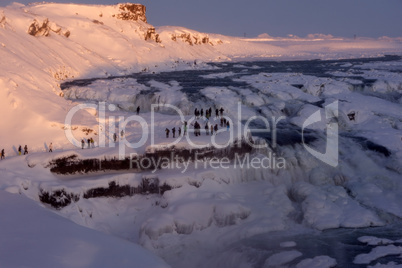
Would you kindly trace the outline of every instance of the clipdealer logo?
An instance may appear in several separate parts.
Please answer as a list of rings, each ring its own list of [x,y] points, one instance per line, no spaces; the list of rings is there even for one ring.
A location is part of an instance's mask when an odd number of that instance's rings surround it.
[[[325,107],[325,114],[326,126],[326,148],[325,153],[321,153],[313,149],[306,144],[304,138],[304,129],[308,126],[320,121],[322,121],[321,113],[320,109],[308,117],[304,122],[302,128],[302,140],[304,148],[312,155],[321,161],[333,167],[337,167],[338,165],[339,150],[338,141],[339,139],[338,124],[337,120],[333,120],[338,118],[338,100]]]
[[[237,140],[241,140],[245,137],[249,137],[251,132],[258,133],[271,133],[272,148],[276,148],[277,130],[277,124],[286,117],[282,116],[278,118],[272,117],[271,124],[268,119],[262,116],[252,116],[242,125],[242,106],[240,101],[237,106],[237,120],[235,123],[230,117],[224,116],[232,128],[221,128],[215,131],[215,135],[210,135],[206,143],[200,144],[193,135],[188,135],[194,132],[193,126],[195,121],[203,119],[193,117],[187,118],[179,108],[173,105],[167,104],[151,104],[150,118],[148,123],[142,116],[136,115],[132,115],[128,117],[120,116],[107,116],[106,111],[113,112],[117,109],[114,104],[106,104],[105,102],[93,103],[87,103],[79,104],[70,109],[65,118],[65,135],[71,144],[79,148],[81,143],[74,137],[72,125],[73,117],[79,112],[83,110],[95,110],[96,117],[98,124],[99,141],[97,146],[101,148],[109,147],[112,148],[118,146],[120,159],[126,158],[126,148],[130,148],[137,149],[147,144],[152,146],[157,144],[156,137],[159,129],[156,117],[156,113],[164,112],[175,113],[177,116],[177,121],[186,122],[189,127],[187,135],[179,136],[167,143],[164,141],[164,147],[174,146],[184,139],[190,147],[194,149],[208,147],[213,147],[217,149],[222,149],[232,145]],[[125,136],[120,138],[118,142],[111,142],[110,137],[122,130],[126,134],[126,127],[134,123],[140,127],[135,132],[141,134],[141,138],[137,141],[129,141]],[[252,129],[249,126],[253,120],[263,120],[264,128]],[[266,148],[268,144],[255,144],[246,139],[245,142],[254,149],[259,149]],[[216,138],[222,133],[228,133],[227,138],[224,144]],[[214,119],[210,119],[210,123],[219,124],[220,116]],[[198,130],[203,134],[206,130]],[[233,127],[235,125],[239,126],[236,128]]]
[[[80,148],[81,142],[76,139],[72,131],[72,121],[75,114],[81,110],[86,110],[91,109],[96,111],[96,118],[98,122],[98,147],[103,148],[107,147],[112,148],[118,146],[119,159],[126,159],[126,148],[131,148],[136,149],[145,145],[150,141],[151,146],[156,144],[155,133],[157,132],[155,128],[156,124],[155,113],[163,111],[175,112],[181,122],[187,121],[189,125],[197,119],[194,117],[186,118],[183,113],[178,107],[168,104],[152,104],[149,124],[142,116],[136,115],[132,115],[128,117],[120,116],[106,116],[106,111],[115,112],[117,107],[113,104],[106,104],[104,101],[97,104],[93,103],[87,103],[79,104],[70,109],[65,118],[65,134],[70,143]],[[222,133],[228,131],[228,138],[225,144],[217,142],[216,135],[210,135],[207,144],[201,145],[195,141],[194,135],[189,135],[195,129],[188,129],[189,134],[178,137],[166,145],[173,146],[178,143],[184,138],[191,148],[201,148],[207,146],[212,146],[218,149],[226,148],[232,144],[237,139],[241,139],[250,135],[250,133],[271,133],[271,147],[276,149],[277,143],[277,124],[282,120],[286,119],[283,115],[278,118],[272,117],[271,124],[266,117],[260,116],[251,116],[245,123],[240,121],[242,117],[242,109],[240,101],[237,106],[237,129],[232,127],[228,130],[223,129],[219,129],[216,134]],[[326,148],[325,153],[321,153],[308,146],[304,138],[304,129],[315,123],[322,121],[321,110],[316,111],[305,120],[302,126],[302,142],[305,149],[312,155],[321,161],[333,167],[338,166],[338,125],[337,121],[338,113],[338,101],[325,106],[326,136]],[[140,128],[136,132],[141,134],[140,140],[131,143],[124,135],[118,142],[111,142],[110,138],[117,132],[115,128],[126,133],[126,126],[134,123]],[[264,128],[252,129],[249,128],[250,123],[255,120],[260,120],[264,124]],[[257,149],[267,148],[269,144],[255,144],[245,139],[245,140],[252,148]],[[279,157],[274,154],[269,154],[270,161]],[[226,117],[231,126],[235,125],[231,118]],[[284,159],[280,159],[284,164]]]

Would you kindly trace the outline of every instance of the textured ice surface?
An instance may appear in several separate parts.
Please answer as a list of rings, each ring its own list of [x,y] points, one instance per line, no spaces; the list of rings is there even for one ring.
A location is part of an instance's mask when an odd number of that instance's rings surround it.
[[[296,265],[296,268],[322,268],[327,267],[325,268],[335,267],[337,263],[336,260],[327,256],[318,256],[311,259],[305,259]]]
[[[359,264],[369,264],[373,261],[382,257],[384,257],[390,255],[398,255],[402,254],[402,247],[400,247],[393,245],[390,245],[386,246],[377,246],[369,252],[370,253],[357,255],[354,260],[354,263]]]

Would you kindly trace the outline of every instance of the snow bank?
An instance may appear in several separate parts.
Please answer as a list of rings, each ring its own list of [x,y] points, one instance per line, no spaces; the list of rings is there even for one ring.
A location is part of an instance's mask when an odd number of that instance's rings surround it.
[[[320,230],[331,228],[336,228],[343,227],[352,228],[364,226],[375,226],[384,224],[382,220],[373,212],[362,207],[359,203],[352,199],[350,199],[345,190],[341,186],[320,188],[304,182],[300,182],[295,184],[294,184],[291,191],[294,199],[301,201],[304,222],[309,225]]]
[[[170,267],[156,256],[137,245],[133,243],[80,226],[39,206],[24,196],[12,194],[1,191],[0,198],[0,212],[4,216],[0,223],[0,233],[2,240],[0,247],[0,267],[44,267],[48,266],[55,267],[109,267],[113,266],[126,267]]]
[[[358,240],[359,241],[368,245],[374,246],[375,245],[384,245],[393,244],[394,242],[394,241],[387,239],[383,238],[379,238],[370,236],[361,236],[363,237],[359,237]]]
[[[296,265],[296,268],[326,268],[335,267],[337,264],[336,260],[328,256],[317,256],[317,257],[306,259],[303,260]]]
[[[223,227],[236,224],[238,220],[246,219],[250,214],[250,210],[238,204],[234,203],[218,202],[218,203],[203,201],[205,202],[197,202],[193,201],[184,204],[171,206],[168,209],[167,213],[165,213],[160,217],[151,218],[142,225],[141,233],[146,235],[151,239],[156,240],[163,234],[176,232],[178,234],[190,234],[195,230],[203,230],[209,227],[213,224],[219,227]]]
[[[298,251],[294,250],[290,251],[285,251],[278,253],[275,254],[266,259],[266,260],[263,266],[264,268],[275,267],[281,266],[286,264],[292,261],[301,256],[302,256],[302,253]]]
[[[402,266],[402,265],[398,264],[394,262],[390,262],[386,264],[384,264],[378,263],[372,266],[368,266],[368,268],[401,268]]]
[[[402,247],[400,247],[392,245],[387,245],[389,246],[379,246],[372,249],[369,253],[365,254],[361,254],[356,256],[353,262],[356,264],[369,264],[373,261],[382,257],[383,257],[391,255],[398,255],[402,254]]]

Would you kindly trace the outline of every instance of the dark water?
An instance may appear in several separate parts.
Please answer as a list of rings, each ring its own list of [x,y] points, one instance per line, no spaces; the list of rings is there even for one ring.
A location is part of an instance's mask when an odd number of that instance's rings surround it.
[[[242,62],[209,63],[209,65],[219,68],[212,70],[199,70],[177,71],[154,73],[134,73],[129,75],[115,76],[110,76],[106,78],[99,78],[79,79],[62,83],[60,88],[64,90],[74,86],[85,86],[89,85],[95,81],[102,80],[111,80],[125,78],[132,78],[137,79],[139,83],[146,84],[152,80],[164,83],[174,80],[179,82],[183,87],[183,92],[194,93],[212,84],[208,79],[194,79],[194,76],[206,75],[225,72],[234,72],[236,75],[224,78],[216,79],[213,86],[221,86],[225,87],[234,86],[247,86],[239,81],[237,85],[232,79],[246,75],[250,75],[262,73],[301,73],[305,75],[310,75],[320,77],[333,77],[327,73],[336,71],[347,72],[352,70],[355,76],[349,78],[359,79],[369,85],[376,81],[372,79],[365,79],[361,77],[361,71],[353,69],[353,66],[366,63],[394,61],[401,60],[402,56],[389,55],[384,57],[337,60],[324,60],[286,61],[264,61]],[[392,72],[402,72],[402,70],[388,70]]]
[[[357,240],[363,236],[372,236],[380,238],[385,238],[394,241],[398,240],[402,238],[402,224],[396,224],[383,227],[378,227],[354,229],[336,229],[309,233],[291,235],[286,232],[269,233],[245,239],[237,242],[230,247],[227,251],[244,255],[245,258],[250,260],[254,267],[262,267],[266,259],[271,255],[285,251],[296,250],[304,254],[287,265],[293,267],[303,259],[324,255],[336,259],[337,263],[337,267],[343,267],[358,268],[367,267],[367,265],[355,264],[353,262],[355,257],[360,254],[368,254],[375,246],[371,246]],[[397,255],[391,255],[374,260],[370,265],[372,265],[378,262],[385,264],[392,262],[402,265],[402,259]],[[296,242],[296,246],[287,248],[280,247],[280,243],[289,241]],[[396,242],[392,244],[398,246],[402,246],[402,242]]]
[[[280,122],[276,125],[275,131],[271,131],[267,133],[263,133],[255,131],[251,131],[252,136],[262,138],[268,142],[268,144],[272,146],[274,142],[276,144],[274,145],[285,146],[297,144],[301,144],[304,141],[305,144],[310,144],[318,139],[317,135],[314,131],[307,129],[304,130],[302,136],[302,130],[300,127],[293,125],[286,121]],[[249,124],[250,129],[257,129],[265,128],[263,123],[256,121],[254,121]],[[275,137],[271,134],[276,133]],[[301,137],[304,136],[304,139]]]
[[[225,87],[250,88],[250,85],[244,82],[233,81],[235,79],[247,75],[252,75],[262,73],[298,73],[320,77],[333,77],[329,72],[339,71],[353,73],[355,76],[348,76],[348,78],[359,80],[363,82],[363,87],[372,85],[376,80],[362,78],[360,69],[353,69],[353,66],[366,63],[394,61],[401,60],[402,57],[389,55],[383,57],[340,60],[328,60],[324,61],[320,60],[294,61],[263,61],[219,63],[208,64],[216,68],[212,70],[197,70],[177,71],[154,73],[134,73],[129,75],[115,76],[110,76],[106,78],[99,78],[81,79],[65,82],[60,85],[62,90],[77,86],[80,87],[87,86],[98,80],[111,80],[129,78],[137,79],[138,83],[149,86],[149,82],[153,80],[164,83],[168,83],[171,81],[175,81],[179,82],[183,92],[187,94],[190,101],[198,101],[203,96],[198,92],[207,87]],[[199,76],[204,75],[209,75],[223,72],[234,72],[232,76],[216,79],[204,79]],[[402,70],[390,70],[388,71],[402,72]],[[303,86],[295,84],[295,87]]]

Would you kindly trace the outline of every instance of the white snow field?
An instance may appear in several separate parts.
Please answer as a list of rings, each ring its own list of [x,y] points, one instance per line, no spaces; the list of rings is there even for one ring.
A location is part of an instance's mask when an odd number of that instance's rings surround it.
[[[0,10],[0,150],[5,148],[5,159],[0,162],[0,267],[338,267],[357,267],[361,264],[377,267],[397,267],[401,265],[402,165],[402,38],[356,39],[326,37],[248,39],[196,32],[182,27],[165,26],[155,29],[146,21],[142,6],[129,4],[109,6],[44,3],[25,5],[15,3]],[[311,150],[326,152],[326,137],[335,124],[338,131],[337,164],[332,166],[311,154]],[[165,137],[165,129],[184,128],[183,121],[190,123],[188,136]],[[264,148],[247,151],[243,147],[237,151],[235,142],[250,140]],[[211,119],[193,117],[194,108],[212,109]],[[222,108],[230,128],[222,127],[214,110]],[[204,125],[218,124],[217,135],[206,135]],[[201,137],[195,137],[193,131],[195,120],[201,124]],[[29,147],[29,155],[18,155],[19,145]],[[335,247],[326,246],[329,238],[339,240]],[[314,114],[326,120],[308,121]],[[90,137],[95,140],[90,149],[86,142]],[[338,238],[335,230],[346,230]],[[321,239],[318,251],[313,242]],[[163,152],[166,158],[152,158]],[[248,127],[266,131],[246,131]],[[357,229],[365,234],[356,237]],[[51,142],[54,152],[48,152]],[[309,242],[304,237],[315,237]],[[83,150],[80,140],[85,139]]]

